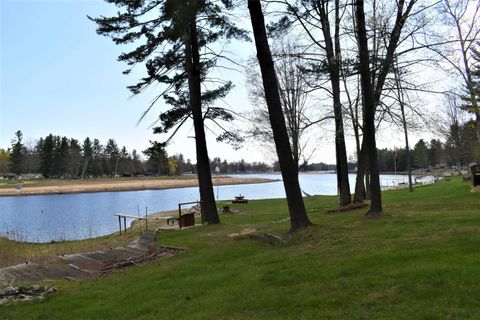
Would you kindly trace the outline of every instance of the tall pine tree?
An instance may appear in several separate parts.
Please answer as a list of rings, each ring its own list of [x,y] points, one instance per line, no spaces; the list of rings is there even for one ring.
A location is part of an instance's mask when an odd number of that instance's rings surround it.
[[[14,173],[19,175],[22,171],[22,167],[24,155],[24,146],[22,142],[23,135],[21,131],[19,129],[15,134],[15,138],[11,140],[12,146],[12,148],[10,154],[10,170]]]
[[[53,134],[49,134],[43,141],[43,143],[39,144],[40,152],[40,170],[42,174],[45,178],[50,178],[53,174],[53,168],[54,152],[55,146]]]
[[[158,121],[160,125],[154,129],[156,133],[174,132],[165,142],[169,142],[180,126],[192,117],[194,125],[197,159],[197,167],[201,199],[205,208],[206,222],[211,223],[218,223],[219,219],[214,198],[204,127],[204,119],[208,119],[217,124],[219,120],[229,121],[233,120],[232,114],[226,110],[213,105],[216,99],[224,97],[232,87],[231,81],[223,83],[218,87],[212,87],[208,80],[209,71],[216,66],[221,54],[212,51],[212,44],[224,38],[246,38],[246,32],[236,27],[225,13],[225,10],[233,8],[232,0],[198,0],[194,1],[170,0],[133,1],[128,0],[105,0],[124,10],[113,17],[89,18],[98,24],[97,33],[111,37],[116,44],[123,45],[135,42],[140,44],[133,50],[120,56],[118,60],[126,62],[130,66],[143,62],[147,69],[147,75],[136,84],[128,87],[133,94],[139,94],[155,83],[163,84],[163,90],[146,109],[144,116],[161,97],[171,108],[160,114]],[[238,142],[238,137],[231,132],[225,131],[216,139]],[[132,69],[127,69],[124,73],[129,74]]]
[[[83,158],[83,162],[81,175],[81,179],[85,178],[85,176],[89,177],[90,173],[91,162],[90,164],[93,154],[93,149],[91,141],[89,137],[87,137],[84,141],[82,146]]]
[[[480,101],[480,41],[477,41],[474,46],[470,49],[471,65],[471,88],[467,88],[468,94],[462,98],[465,102],[464,109],[471,113],[476,114],[480,112],[480,110],[478,110]]]

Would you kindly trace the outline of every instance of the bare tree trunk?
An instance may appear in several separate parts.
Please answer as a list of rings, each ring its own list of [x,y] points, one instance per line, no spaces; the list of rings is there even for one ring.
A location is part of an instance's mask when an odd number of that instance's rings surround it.
[[[297,172],[298,173],[300,169],[299,160],[300,162],[299,151],[298,140],[294,137],[292,137],[292,152],[293,160],[295,165],[295,169]]]
[[[361,78],[361,85],[365,111],[364,118],[364,141],[368,158],[368,166],[370,178],[370,187],[371,205],[367,216],[375,216],[380,214],[383,210],[379,175],[376,143],[375,130],[375,111],[376,107],[370,71],[369,53],[365,19],[364,4],[364,0],[356,0],[356,15],[359,53],[360,62],[359,67],[359,71]]]
[[[354,195],[353,202],[357,203],[361,202],[366,199],[366,194],[364,180],[366,163],[364,157],[365,159],[365,152],[363,152],[363,138],[360,142],[360,134],[361,128],[359,124],[358,106],[360,99],[360,86],[357,87],[357,96],[354,103],[352,102],[346,82],[345,77],[343,79],[346,93],[348,98],[349,104],[349,111],[351,119],[354,132],[356,146],[357,164],[357,171],[355,189]]]
[[[335,139],[337,167],[337,181],[340,193],[340,205],[343,206],[347,205],[351,203],[351,198],[349,182],[348,175],[348,164],[345,141],[344,132],[342,112],[341,108],[340,93],[340,89],[338,79],[334,80],[332,79],[332,84],[333,90],[334,96],[334,109],[335,117],[336,135]],[[333,85],[335,81],[336,85]]]
[[[357,121],[355,120],[353,124],[354,133],[356,145],[357,161],[358,163],[358,159],[360,156],[361,151],[360,134],[360,130],[358,126],[355,122]]]
[[[197,172],[199,183],[200,196],[204,206],[205,220],[210,224],[216,224],[220,223],[214,195],[207,147],[205,135],[201,99],[201,70],[197,34],[196,21],[194,18],[190,25],[189,35],[185,42],[186,66],[188,77],[190,100],[194,125],[197,163]]]
[[[408,180],[408,184],[409,192],[413,192],[412,172],[411,161],[411,155],[410,151],[408,133],[408,129],[405,112],[405,108],[404,97],[400,75],[398,68],[398,61],[394,69],[395,75],[395,79],[397,87],[398,97],[400,105],[401,113],[401,120],[404,132],[407,161]]]
[[[333,69],[334,76],[331,78],[333,97],[335,112],[336,138],[336,148],[338,156],[337,168],[337,172],[340,172],[339,182],[340,190],[340,205],[347,205],[351,203],[351,196],[348,172],[348,163],[345,140],[342,106],[340,95],[341,94],[340,83],[340,68],[341,58],[340,35],[340,15],[339,0],[335,0],[335,32],[334,36],[335,50]]]
[[[268,110],[276,148],[286,194],[291,223],[290,231],[293,232],[300,228],[304,228],[311,224],[306,213],[304,202],[298,180],[298,172],[296,171],[283,113],[274,65],[266,33],[264,18],[260,2],[260,0],[249,0],[248,3],[254,35],[258,58],[262,76]]]
[[[340,68],[341,58],[340,35],[340,29],[339,0],[335,0],[335,31],[333,39],[331,34],[329,21],[328,2],[317,0],[317,5],[325,43],[325,51],[329,67],[329,73],[331,82],[332,90],[334,112],[335,124],[336,168],[337,178],[337,183],[340,194],[340,206],[351,204],[351,198],[348,174],[348,164],[345,141],[343,119],[342,107],[340,95],[341,94],[340,83]]]
[[[411,158],[411,154],[409,145],[408,132],[407,125],[405,120],[405,116],[404,107],[402,103],[401,109],[402,113],[403,124],[404,130],[405,142],[407,161],[408,180],[409,188],[409,192],[413,192],[412,171]]]
[[[367,158],[365,150],[364,142],[362,140],[362,146],[358,154],[357,167],[357,172],[355,189],[354,198],[354,202],[361,202],[367,199],[365,184],[365,175],[367,164]]]
[[[367,156],[366,162],[367,166],[366,164],[365,179],[366,198],[367,200],[371,200],[371,190],[370,175],[368,167],[368,158]]]

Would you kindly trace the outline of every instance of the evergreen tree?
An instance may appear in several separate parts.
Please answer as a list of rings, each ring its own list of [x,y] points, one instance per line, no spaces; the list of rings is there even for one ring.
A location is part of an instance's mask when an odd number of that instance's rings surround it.
[[[436,139],[432,139],[430,142],[430,146],[428,150],[428,161],[430,165],[434,166],[440,164],[442,161],[443,146],[441,141]]]
[[[239,170],[240,172],[245,173],[247,169],[246,168],[246,164],[244,160],[245,159],[241,159],[239,166]]]
[[[129,154],[125,146],[123,146],[119,154],[119,162],[118,169],[119,173],[124,174],[130,174],[127,165],[129,161]]]
[[[69,142],[68,138],[64,137],[60,138],[59,136],[54,136],[55,147],[53,169],[53,174],[58,177],[64,177],[68,170],[68,162],[70,157],[69,152]]]
[[[22,171],[22,166],[24,158],[24,146],[22,142],[23,135],[21,131],[19,130],[15,133],[15,137],[11,142],[12,146],[10,154],[10,169],[13,173],[20,174]]]
[[[109,139],[105,147],[105,152],[107,164],[107,170],[108,174],[112,177],[115,177],[117,174],[118,164],[120,156],[120,151],[115,140],[113,139]]]
[[[414,164],[415,164],[417,168],[427,168],[429,163],[428,147],[423,139],[420,139],[415,146],[413,152]]]
[[[219,220],[213,193],[204,128],[204,119],[209,119],[218,124],[218,120],[233,121],[233,115],[226,110],[213,105],[214,101],[225,96],[232,87],[231,82],[226,82],[216,88],[210,88],[202,93],[201,82],[211,87],[213,83],[207,83],[210,69],[214,67],[221,54],[216,54],[206,47],[223,38],[246,38],[246,33],[233,25],[224,10],[232,8],[234,4],[229,0],[207,0],[189,1],[167,0],[133,1],[129,0],[108,0],[124,10],[113,17],[89,18],[98,24],[97,34],[111,37],[116,44],[129,44],[135,41],[144,41],[141,45],[130,52],[120,55],[119,60],[125,62],[130,66],[144,62],[148,73],[138,84],[129,87],[133,94],[138,94],[154,83],[165,84],[165,89],[145,111],[144,116],[162,96],[172,108],[159,115],[160,126],[154,129],[156,133],[166,133],[173,129],[173,134],[165,141],[168,142],[178,130],[188,119],[192,118],[194,123],[200,195],[204,205],[206,221],[217,224]],[[231,132],[225,131],[217,139],[238,142],[238,137]],[[126,69],[125,74],[129,73],[132,69]]]
[[[164,175],[168,174],[168,158],[167,153],[163,144],[156,142],[150,141],[151,146],[143,152],[148,158],[146,164],[148,173],[154,175]]]
[[[480,111],[476,110],[480,101],[480,41],[477,41],[474,46],[470,49],[471,56],[470,54],[471,60],[471,88],[472,92],[462,98],[466,102],[463,108],[473,114]],[[472,100],[475,99],[475,101]]]
[[[181,175],[186,171],[186,165],[183,154],[179,154],[174,156],[176,161],[176,173],[177,175]]]
[[[459,129],[459,153],[460,165],[466,166],[473,161],[478,161],[475,156],[475,151],[479,149],[480,145],[477,138],[477,134],[478,132],[477,127],[478,121],[471,120],[462,124]]]
[[[138,154],[136,150],[134,149],[132,152],[131,159],[132,157],[132,172],[134,176],[136,176],[142,173],[142,166],[139,155]]]
[[[69,148],[69,156],[67,165],[69,174],[71,178],[75,178],[79,176],[82,164],[82,155],[81,151],[82,149],[77,139],[72,138],[70,139]]]
[[[54,142],[54,138],[52,134],[49,134],[44,140],[42,144],[38,146],[41,148],[41,152],[40,156],[41,160],[40,165],[40,170],[44,177],[48,178],[52,176],[53,175],[53,171],[54,149],[55,147]]]
[[[102,164],[103,151],[103,147],[98,139],[94,139],[93,141],[92,152],[92,164],[91,169],[92,175],[96,177],[100,177],[104,175],[104,172]]]
[[[81,179],[85,178],[85,176],[89,177],[90,173],[91,161],[93,154],[93,149],[91,141],[89,137],[87,137],[84,141],[82,146],[83,156],[83,164],[82,168]]]

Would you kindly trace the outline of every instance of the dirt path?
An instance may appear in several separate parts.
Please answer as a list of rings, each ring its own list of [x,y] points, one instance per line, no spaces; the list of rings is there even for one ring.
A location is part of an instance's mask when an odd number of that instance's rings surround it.
[[[195,176],[191,178],[184,178],[141,180],[127,180],[95,181],[89,182],[88,180],[79,181],[59,182],[52,185],[40,186],[33,186],[29,185],[19,189],[13,188],[0,188],[0,196],[42,195],[43,194],[65,194],[78,193],[101,192],[127,191],[138,190],[151,190],[193,187],[198,186],[198,182]],[[225,185],[246,184],[263,183],[275,181],[275,180],[252,178],[213,177],[213,182],[214,186]]]

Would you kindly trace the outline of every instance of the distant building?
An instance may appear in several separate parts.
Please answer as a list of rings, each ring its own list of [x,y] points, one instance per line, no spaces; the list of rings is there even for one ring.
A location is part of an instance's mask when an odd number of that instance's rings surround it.
[[[12,173],[4,173],[0,174],[0,179],[3,180],[9,180],[18,179],[19,175]]]
[[[28,179],[42,179],[43,177],[43,175],[39,173],[20,174],[10,173],[0,173],[0,180],[10,180],[21,179],[19,180]]]

